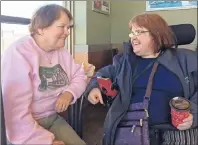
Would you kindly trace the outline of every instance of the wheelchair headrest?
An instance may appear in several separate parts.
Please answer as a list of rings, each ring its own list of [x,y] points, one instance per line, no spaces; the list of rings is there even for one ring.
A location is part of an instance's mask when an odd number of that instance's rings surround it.
[[[191,24],[181,24],[177,25],[170,25],[169,27],[171,28],[175,35],[177,39],[177,45],[186,45],[192,43],[194,41],[196,33],[196,31],[193,25]]]

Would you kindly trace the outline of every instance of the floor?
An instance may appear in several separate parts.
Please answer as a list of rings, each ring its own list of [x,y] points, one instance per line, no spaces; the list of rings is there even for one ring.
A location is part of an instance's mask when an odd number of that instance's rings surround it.
[[[103,134],[103,125],[105,117],[107,112],[107,108],[106,108],[99,104],[95,105],[89,104],[82,110],[84,110],[83,115],[83,138],[87,145],[101,145],[101,141]]]

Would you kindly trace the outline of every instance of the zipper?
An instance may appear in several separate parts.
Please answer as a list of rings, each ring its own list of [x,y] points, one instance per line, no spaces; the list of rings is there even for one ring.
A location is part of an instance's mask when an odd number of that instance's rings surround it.
[[[181,70],[182,70],[182,73],[185,78],[184,77],[185,81],[185,82],[188,86],[188,94],[190,95],[191,94],[190,85],[188,73],[187,66],[187,61],[185,56],[185,63],[186,61],[185,67],[186,71],[183,70],[181,63],[177,55],[176,54],[176,58]],[[183,94],[186,94],[184,92],[185,88],[183,88]],[[180,80],[181,80],[178,76],[174,73],[179,79]],[[185,73],[183,72],[187,72],[187,74]],[[183,85],[182,84],[182,86],[183,86]]]
[[[131,131],[131,133],[133,133],[136,127],[136,125],[133,125]]]
[[[149,115],[149,114],[147,109],[145,109],[146,115],[148,119]]]
[[[139,125],[133,125],[131,129],[131,133],[133,133],[136,127],[137,126]],[[140,121],[140,125],[138,126],[142,127],[143,125],[143,120],[142,119],[138,120]]]
[[[189,76],[187,68],[187,60],[185,56],[185,63],[186,61],[185,67],[187,74],[185,74],[185,78],[187,85],[188,83],[189,90],[189,94],[193,93],[191,91],[190,83]]]

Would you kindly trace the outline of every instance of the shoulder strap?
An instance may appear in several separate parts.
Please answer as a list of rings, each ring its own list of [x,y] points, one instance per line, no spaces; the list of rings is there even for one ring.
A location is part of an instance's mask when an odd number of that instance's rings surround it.
[[[152,93],[153,79],[155,74],[157,70],[157,68],[159,64],[160,63],[155,62],[152,69],[151,74],[150,74],[147,86],[144,100],[147,99],[145,100],[150,100],[151,93]]]

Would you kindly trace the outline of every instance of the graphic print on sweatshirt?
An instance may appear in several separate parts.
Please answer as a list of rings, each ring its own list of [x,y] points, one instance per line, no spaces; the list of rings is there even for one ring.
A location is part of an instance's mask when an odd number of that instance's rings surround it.
[[[41,84],[39,86],[38,90],[42,92],[48,90],[54,90],[58,88],[63,87],[67,85],[68,85],[69,82],[68,77],[64,70],[63,69],[60,64],[58,64],[52,67],[46,67],[40,66],[39,69],[39,74],[41,82]]]

